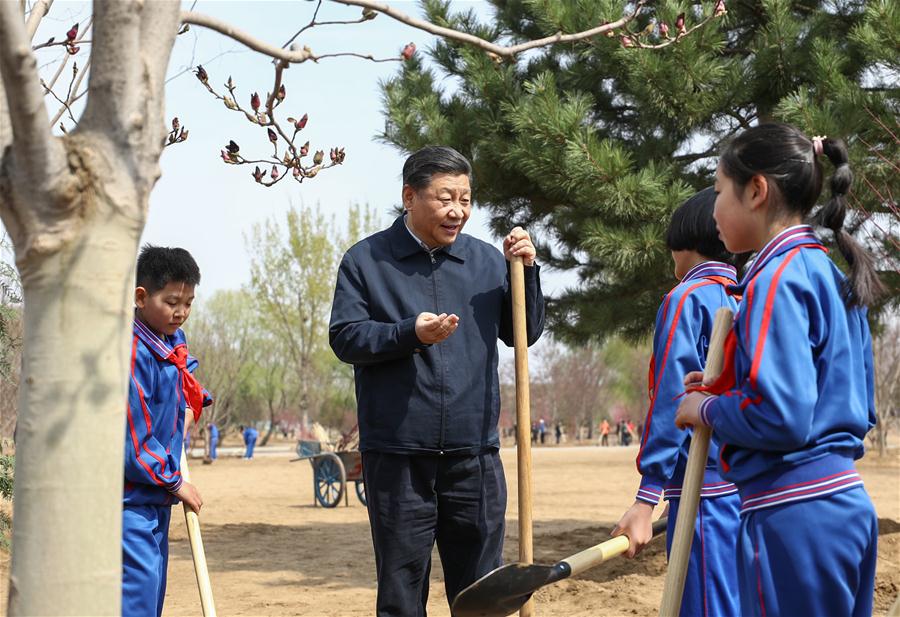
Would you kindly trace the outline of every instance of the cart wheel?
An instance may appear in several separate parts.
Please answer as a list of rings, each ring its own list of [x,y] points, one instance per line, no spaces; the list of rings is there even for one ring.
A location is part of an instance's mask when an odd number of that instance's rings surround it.
[[[345,492],[346,480],[346,474],[345,469],[339,457],[329,451],[316,458],[315,473],[315,497],[323,507],[332,508],[338,505]]]
[[[363,480],[357,480],[355,483],[356,493],[360,502],[365,506],[367,506],[366,494],[364,482]]]

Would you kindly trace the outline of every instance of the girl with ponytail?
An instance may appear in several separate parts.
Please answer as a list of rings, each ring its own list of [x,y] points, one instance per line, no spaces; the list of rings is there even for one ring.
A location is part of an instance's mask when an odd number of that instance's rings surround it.
[[[742,615],[872,615],[878,519],[853,462],[864,454],[863,438],[875,423],[871,341],[865,309],[882,290],[870,255],[843,229],[847,193],[853,180],[844,143],[836,139],[807,137],[792,126],[768,123],[745,131],[724,148],[717,171],[714,217],[725,248],[734,253],[756,251],[752,265],[732,292],[742,297],[726,347],[726,369],[712,386],[696,387],[703,374],[689,373],[684,382],[695,390],[683,398],[674,420],[681,429],[701,423],[711,426],[720,444],[719,465],[723,478],[737,486],[741,500],[741,524],[738,539],[738,579]],[[849,268],[848,277],[833,263],[808,222],[829,228]],[[830,199],[811,217],[823,185],[822,159],[827,157],[834,169],[830,179]]]

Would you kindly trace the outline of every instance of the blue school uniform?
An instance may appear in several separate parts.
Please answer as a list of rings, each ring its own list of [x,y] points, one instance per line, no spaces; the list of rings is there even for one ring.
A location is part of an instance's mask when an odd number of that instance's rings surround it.
[[[863,438],[875,423],[872,349],[865,308],[847,307],[841,293],[846,281],[808,225],[785,229],[762,248],[748,273],[734,290],[743,297],[726,345],[726,370],[710,390],[716,393],[700,405],[700,416],[720,441],[720,468],[725,479],[734,482],[740,491],[742,520],[738,549],[742,615],[871,615],[877,538],[877,517],[853,461],[864,454]]]
[[[122,615],[142,617],[161,614],[165,593],[168,550],[168,529],[172,504],[179,502],[174,494],[183,484],[180,468],[186,401],[194,399],[200,385],[189,375],[197,366],[197,360],[188,355],[184,333],[179,329],[173,336],[162,339],[135,318],[130,374],[125,436],[125,480],[123,504],[123,576]],[[199,414],[199,408],[213,402],[208,392],[202,391],[202,399],[191,401],[195,416]]]
[[[209,453],[210,459],[215,460],[217,459],[217,447],[219,439],[219,431],[217,427],[214,423],[208,424]]]
[[[246,448],[244,458],[248,459],[252,459],[257,439],[259,434],[258,430],[252,427],[246,427],[243,433],[243,437]]]
[[[680,283],[667,294],[657,314],[648,383],[650,402],[636,462],[642,477],[636,499],[655,505],[663,494],[669,502],[669,521],[676,520],[690,443],[690,432],[675,429],[674,420],[680,394],[684,391],[683,378],[690,371],[702,371],[705,365],[715,312],[723,307],[735,310],[737,305],[725,288],[736,283],[736,268],[722,262],[706,261],[689,270]],[[728,616],[738,614],[738,595],[733,583],[737,573],[733,558],[739,522],[737,488],[719,476],[717,469],[717,444],[712,442],[710,448],[681,608],[681,615]],[[667,531],[667,554],[671,547],[674,524]]]

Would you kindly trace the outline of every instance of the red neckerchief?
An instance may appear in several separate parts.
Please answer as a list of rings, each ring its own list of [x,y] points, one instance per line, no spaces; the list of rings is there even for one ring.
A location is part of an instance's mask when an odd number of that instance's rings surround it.
[[[182,381],[182,388],[187,406],[192,410],[195,423],[199,420],[203,406],[204,399],[203,388],[201,385],[187,368],[188,349],[186,345],[182,344],[175,347],[172,352],[166,359],[174,364],[180,370]]]

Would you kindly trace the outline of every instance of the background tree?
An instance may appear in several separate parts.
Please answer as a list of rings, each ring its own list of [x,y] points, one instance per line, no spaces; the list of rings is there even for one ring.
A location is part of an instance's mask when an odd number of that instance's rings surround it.
[[[275,112],[273,98],[282,95],[278,82],[286,64],[322,59],[297,44],[287,50],[258,40],[238,29],[206,15],[181,11],[177,0],[94,2],[90,40],[83,39],[85,29],[73,27],[48,41],[31,41],[53,0],[37,0],[26,14],[28,2],[0,1],[0,217],[13,242],[25,305],[22,369],[18,403],[18,448],[14,505],[15,520],[8,614],[116,614],[119,609],[121,566],[121,478],[123,412],[127,386],[134,263],[151,191],[160,175],[159,158],[166,144],[177,143],[186,135],[164,116],[164,80],[174,39],[185,24],[209,28],[275,59],[275,85],[256,123],[269,123]],[[643,4],[609,24],[509,48],[405,16],[391,7],[367,0],[340,0],[364,9],[363,18],[380,12],[437,35],[466,41],[500,58],[513,58],[519,52],[562,40],[586,40],[633,21]],[[55,78],[42,84],[35,52],[44,49],[60,51],[63,61],[83,48],[91,54],[63,99],[53,92]],[[49,120],[43,97],[54,96],[75,126],[56,136],[51,129],[62,114]],[[84,443],[91,443],[92,474],[83,473]],[[85,98],[83,112],[76,118],[71,105],[76,98]],[[87,63],[90,67],[87,88],[78,91]]]
[[[234,424],[255,384],[257,378],[254,366],[260,334],[259,315],[255,308],[253,296],[246,290],[222,290],[214,293],[208,300],[196,305],[187,324],[191,353],[201,360],[196,374],[198,379],[214,396],[214,404],[204,410],[200,422],[201,428],[211,422],[216,423],[222,433],[222,438],[230,425]]]
[[[553,332],[580,342],[618,332],[637,337],[651,328],[660,297],[674,283],[662,236],[670,213],[690,193],[711,184],[718,150],[724,141],[756,122],[783,119],[807,132],[845,138],[857,178],[851,201],[858,210],[847,220],[860,238],[894,257],[880,264],[894,300],[900,287],[897,194],[900,187],[900,150],[894,136],[900,111],[900,6],[889,0],[796,1],[780,0],[699,4],[665,0],[624,27],[583,44],[559,43],[533,52],[520,62],[495,62],[453,41],[438,41],[429,52],[439,69],[430,71],[419,58],[404,64],[396,77],[383,85],[386,126],[382,139],[408,152],[430,142],[451,144],[474,161],[476,201],[491,211],[493,228],[499,235],[516,222],[541,233],[540,260],[554,267],[577,272],[581,285],[558,295],[549,307]],[[627,6],[622,0],[574,2],[492,0],[497,19],[491,24],[479,23],[472,12],[450,14],[446,2],[424,1],[429,20],[494,40],[524,40],[611,20]],[[678,35],[713,12],[723,19],[687,37]],[[666,45],[653,51],[642,47]]]
[[[900,417],[900,344],[900,317],[895,313],[884,319],[883,328],[873,338],[873,351],[875,359],[874,376],[875,402],[877,421],[875,428],[869,435],[880,455],[886,454],[889,434],[897,430]]]

